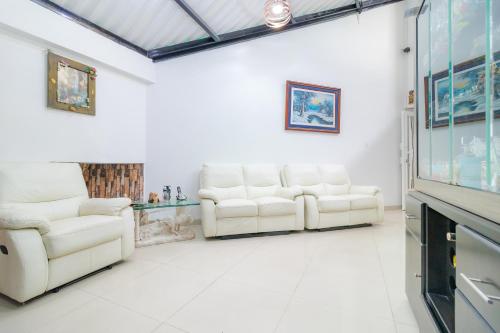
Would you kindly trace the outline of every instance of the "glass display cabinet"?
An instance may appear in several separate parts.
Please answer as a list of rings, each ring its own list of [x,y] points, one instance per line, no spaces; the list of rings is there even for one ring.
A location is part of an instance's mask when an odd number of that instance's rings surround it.
[[[417,108],[418,130],[418,178],[477,190],[500,193],[500,0],[425,0],[417,17]]]
[[[406,293],[422,332],[468,333],[473,332],[500,332],[500,298],[498,286],[500,286],[500,0],[423,0],[417,19],[416,89],[417,93],[417,177],[414,190],[408,193],[406,215]]]

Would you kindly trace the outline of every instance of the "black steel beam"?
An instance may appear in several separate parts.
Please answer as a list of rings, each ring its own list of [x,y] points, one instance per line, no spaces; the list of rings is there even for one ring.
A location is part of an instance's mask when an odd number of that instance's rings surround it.
[[[362,10],[362,1],[360,0],[355,0],[355,4],[357,9],[358,14],[361,14]]]
[[[52,11],[73,21],[78,23],[83,26],[99,34],[112,40],[145,56],[149,53],[144,49],[134,44],[111,32],[80,16],[56,4],[49,0],[30,0]]]
[[[187,4],[185,0],[173,0],[199,25],[213,40],[213,41],[217,42],[221,41],[219,37],[202,18]]]
[[[221,47],[232,44],[304,27],[314,24],[325,22],[356,13],[381,6],[402,1],[403,0],[355,0],[354,4],[316,13],[295,17],[284,27],[277,29],[273,29],[263,25],[218,35],[194,12],[184,0],[175,0],[177,4],[205,30],[210,37],[151,50],[148,51],[103,28],[88,20],[56,4],[49,0],[30,0],[91,30],[156,61],[164,60],[210,49]]]
[[[279,29],[273,29],[263,25],[218,35],[220,41],[215,41],[211,38],[206,38],[165,47],[155,49],[148,52],[148,56],[154,60],[154,62],[215,48],[274,34],[332,20],[349,15],[359,13],[360,8],[364,11],[385,5],[403,1],[401,0],[367,0],[359,2],[359,6],[355,3],[351,5],[341,7],[316,13],[295,17],[293,21]]]

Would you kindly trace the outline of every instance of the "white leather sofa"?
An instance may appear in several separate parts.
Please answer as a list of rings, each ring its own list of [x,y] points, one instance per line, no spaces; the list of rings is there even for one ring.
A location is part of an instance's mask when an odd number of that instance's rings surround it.
[[[201,200],[202,224],[205,237],[277,231],[298,230],[304,230],[304,207],[302,193],[299,187],[284,188],[281,183],[279,167],[272,165],[257,165],[221,164],[205,164],[202,168],[200,179],[200,187],[199,196]]]
[[[126,258],[131,255],[134,249],[134,223],[130,200],[126,198],[106,199],[89,199],[80,166],[72,163],[0,163],[0,293],[5,295],[19,302],[23,302],[75,279]]]
[[[384,218],[384,205],[383,196],[379,188],[374,186],[353,186],[345,169],[342,165],[286,165],[282,172],[283,182],[288,186],[298,186],[303,190],[305,206],[305,229],[317,229],[371,223],[382,223]]]

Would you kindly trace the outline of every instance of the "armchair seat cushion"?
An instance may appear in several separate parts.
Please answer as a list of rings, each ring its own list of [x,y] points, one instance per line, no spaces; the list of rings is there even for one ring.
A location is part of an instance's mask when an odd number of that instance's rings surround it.
[[[350,194],[342,196],[349,199],[351,203],[351,210],[370,209],[375,208],[379,207],[378,206],[377,198],[375,196],[366,194]]]
[[[124,230],[123,222],[121,217],[113,216],[89,215],[90,216],[77,217],[64,219],[51,222],[50,231],[41,237],[45,246],[48,258],[52,259],[64,256],[75,252],[93,247],[120,238]]]
[[[318,202],[318,208],[319,212],[323,213],[332,212],[345,211],[349,211],[351,206],[350,200],[344,196],[325,195],[327,196],[319,196],[317,200]]]
[[[216,206],[216,214],[217,218],[243,217],[253,217],[258,215],[257,204],[253,201],[245,199],[227,199],[219,202]]]
[[[281,216],[292,215],[296,214],[296,206],[295,202],[291,200],[278,197],[263,197],[253,200],[257,203],[258,207],[259,216]]]

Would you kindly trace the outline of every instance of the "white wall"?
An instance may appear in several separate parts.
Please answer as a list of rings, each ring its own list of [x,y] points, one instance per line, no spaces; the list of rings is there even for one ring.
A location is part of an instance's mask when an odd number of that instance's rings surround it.
[[[188,195],[196,196],[198,188],[198,172],[203,162],[273,162],[279,164],[302,162],[321,163],[335,162],[346,164],[354,184],[374,184],[383,188],[387,205],[401,204],[399,152],[400,132],[400,114],[405,102],[407,82],[406,59],[402,52],[406,33],[403,22],[404,2],[364,12],[361,16],[359,25],[355,15],[331,22],[175,59],[157,63],[156,84],[150,87],[147,118],[147,138],[146,191],[160,191],[163,184],[182,185]],[[340,135],[289,131],[284,131],[285,80],[292,80],[342,88],[341,131]]]
[[[130,56],[130,50],[110,41],[111,45],[103,44],[100,36],[86,29],[80,36],[77,28],[72,38],[79,39],[89,51],[83,54],[77,50],[67,49],[68,44],[61,39],[72,40],[62,33],[45,34],[49,40],[5,24],[5,19],[9,17],[18,17],[29,21],[18,9],[11,0],[0,4],[0,71],[2,75],[0,94],[0,161],[69,161],[102,162],[145,162],[147,88],[151,78],[149,70],[153,65],[150,60],[137,54]],[[97,68],[96,95],[96,117],[47,108],[47,49]],[[53,24],[45,25],[44,15],[30,17],[38,23],[39,30],[44,30],[44,26],[53,28]],[[111,65],[98,55],[104,51],[112,55],[116,61]],[[8,7],[9,13],[1,12],[5,3],[12,3],[14,7]],[[64,23],[84,28],[64,18]],[[41,9],[60,19],[59,16],[37,5]],[[127,73],[127,59],[133,70]],[[58,24],[58,19],[49,19],[51,23]],[[27,5],[27,1],[23,0],[15,3]]]
[[[19,33],[32,39],[42,41],[50,47],[54,46],[81,54],[128,74],[150,83],[154,81],[154,66],[151,60],[134,51],[127,48],[76,23],[61,15],[55,13],[29,0],[1,0],[0,5],[0,29]]]

